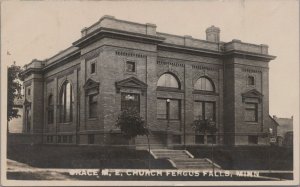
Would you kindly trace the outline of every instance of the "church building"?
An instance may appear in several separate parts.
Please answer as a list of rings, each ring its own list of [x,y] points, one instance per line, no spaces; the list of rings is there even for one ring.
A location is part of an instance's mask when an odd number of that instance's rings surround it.
[[[146,137],[138,137],[134,140],[129,142],[124,139],[115,124],[121,111],[130,108],[136,109],[151,131],[150,143],[159,147],[169,147],[175,145],[214,144],[227,145],[240,145],[269,144],[267,135],[270,131],[269,106],[269,62],[276,57],[268,54],[268,46],[264,44],[250,44],[234,39],[229,42],[221,42],[220,37],[220,28],[213,26],[206,28],[206,40],[193,38],[192,36],[181,36],[158,32],[155,25],[150,23],[144,24],[121,20],[111,16],[103,16],[99,21],[81,31],[82,36],[68,48],[45,60],[34,60],[25,66],[23,71],[25,100],[23,107],[23,133],[31,135],[35,142],[46,144],[115,145],[129,144],[138,146],[147,144]],[[192,125],[194,119],[209,119],[216,124],[217,132],[213,134],[196,132]]]

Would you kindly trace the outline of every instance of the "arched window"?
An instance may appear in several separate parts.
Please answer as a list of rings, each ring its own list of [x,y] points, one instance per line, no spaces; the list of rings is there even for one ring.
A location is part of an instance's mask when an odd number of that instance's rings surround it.
[[[48,98],[48,124],[53,124],[54,118],[54,104],[53,97],[51,94]]]
[[[213,82],[209,80],[209,79],[205,77],[202,77],[198,79],[195,84],[194,87],[195,90],[208,91],[212,92],[214,91],[214,87]]]
[[[70,122],[72,121],[73,105],[73,100],[74,102],[73,96],[72,85],[70,84],[71,83],[67,81],[62,85],[60,93],[60,101],[61,113],[60,111],[61,116],[60,121],[63,122]]]
[[[173,75],[169,73],[166,73],[162,75],[159,79],[157,85],[159,87],[164,87],[175,88],[179,89],[180,87],[180,85],[177,79]]]
[[[255,85],[255,80],[253,76],[248,76],[248,80],[247,81],[248,85]]]

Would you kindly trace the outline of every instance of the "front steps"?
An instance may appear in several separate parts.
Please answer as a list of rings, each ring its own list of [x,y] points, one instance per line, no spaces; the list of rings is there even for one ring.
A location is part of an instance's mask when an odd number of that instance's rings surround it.
[[[150,151],[154,158],[162,158],[169,159],[169,160],[172,164],[172,165],[178,169],[196,169],[209,170],[213,169],[213,167],[216,169],[221,169],[221,167],[220,166],[216,164],[211,162],[209,159],[205,158],[194,158],[193,155],[186,150],[180,150],[162,149],[153,149]]]

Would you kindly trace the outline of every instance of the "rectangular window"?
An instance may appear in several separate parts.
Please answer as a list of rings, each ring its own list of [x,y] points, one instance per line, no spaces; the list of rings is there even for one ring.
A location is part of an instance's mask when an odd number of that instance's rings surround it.
[[[196,135],[195,138],[195,143],[198,144],[204,144],[204,135]]]
[[[129,72],[135,72],[136,71],[135,62],[127,61],[126,64],[126,71]]]
[[[140,111],[140,96],[139,94],[129,93],[121,93],[121,109],[122,111],[125,110],[135,111],[139,113]]]
[[[95,73],[96,71],[96,63],[94,62],[92,62],[90,66],[91,70],[91,74]]]
[[[172,99],[157,99],[157,117],[158,119],[162,119],[179,120],[180,118],[180,100]],[[168,101],[170,102],[167,102]]]
[[[92,118],[96,118],[97,116],[98,111],[97,110],[98,105],[97,104],[97,95],[90,95],[89,98],[89,117]]]
[[[251,136],[248,136],[248,144],[258,144],[258,136],[253,135],[249,135]]]
[[[54,120],[54,112],[53,108],[49,108],[48,111],[48,124],[53,124]]]
[[[170,105],[169,110],[169,118],[172,119],[176,119],[176,120],[180,119],[180,104],[179,100],[170,100],[169,107]]]
[[[202,119],[200,120],[209,119],[213,119],[211,120],[215,121],[215,102],[197,101],[195,101],[194,104],[194,120],[197,120]]]
[[[89,134],[88,137],[88,144],[94,144],[94,134]]]
[[[61,136],[59,134],[57,137],[57,142],[60,143],[61,143]]]
[[[28,97],[31,93],[31,89],[29,88],[28,88],[27,93]]]
[[[157,99],[157,118],[160,119],[167,119],[167,113],[166,100],[164,99]]]
[[[258,107],[257,103],[246,103],[245,112],[245,121],[248,122],[257,122],[258,120]]]

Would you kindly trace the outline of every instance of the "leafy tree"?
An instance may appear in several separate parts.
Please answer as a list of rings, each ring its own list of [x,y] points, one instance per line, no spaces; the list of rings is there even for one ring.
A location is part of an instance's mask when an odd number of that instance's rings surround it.
[[[9,67],[8,68],[8,72],[7,97],[8,97],[7,104],[7,120],[9,121],[13,119],[13,118],[17,118],[21,116],[18,113],[18,109],[14,108],[14,100],[21,97],[21,92],[22,86],[18,80],[20,80],[19,74],[21,71],[21,67],[16,65],[14,61],[14,64]]]
[[[200,115],[199,119],[194,120],[192,124],[193,128],[194,128],[196,133],[203,133],[205,138],[205,136],[208,132],[209,133],[212,135],[214,135],[217,131],[216,123],[210,118],[211,119],[202,119]],[[212,140],[211,149],[211,159],[213,163],[213,142]],[[214,165],[212,162],[213,170],[214,172]]]
[[[148,144],[148,149],[150,154],[150,142],[149,140],[150,130],[146,127],[145,122],[140,116],[140,115],[137,111],[128,109],[129,110],[126,110],[122,111],[117,120],[116,126],[119,128],[124,136],[125,137],[129,140],[138,136],[139,135],[143,136],[146,135]],[[150,157],[149,159],[149,170],[150,168]]]

